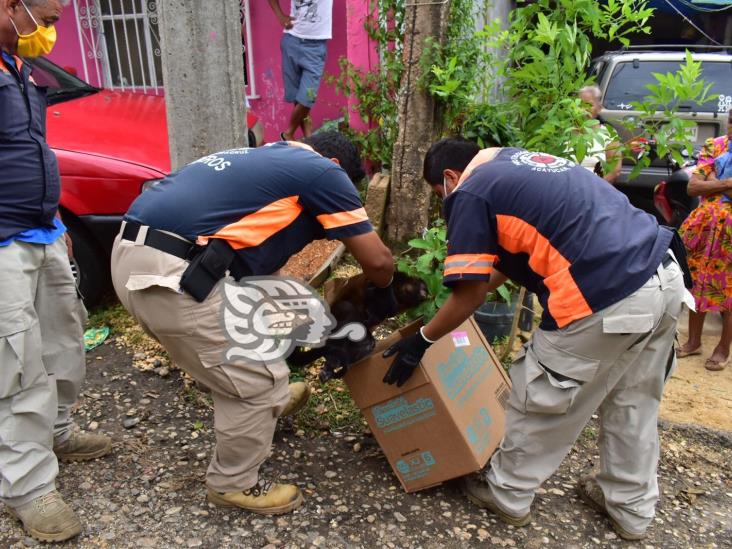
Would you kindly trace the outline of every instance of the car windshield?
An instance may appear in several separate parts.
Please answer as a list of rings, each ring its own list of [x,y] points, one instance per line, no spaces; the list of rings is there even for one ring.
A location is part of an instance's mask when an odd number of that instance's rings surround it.
[[[630,110],[630,103],[643,101],[650,92],[646,86],[658,83],[652,73],[659,73],[664,74],[678,72],[680,61],[669,60],[667,61],[640,61],[635,63],[631,61],[618,63],[613,73],[603,100],[603,106],[610,110]],[[704,82],[711,85],[710,94],[715,98],[701,105],[691,103],[678,105],[678,110],[715,113],[728,111],[729,107],[726,97],[732,94],[732,62],[702,61],[702,78]]]
[[[92,86],[44,58],[25,59],[33,68],[32,75],[38,86],[48,87],[47,96],[49,105],[99,92],[99,89]]]

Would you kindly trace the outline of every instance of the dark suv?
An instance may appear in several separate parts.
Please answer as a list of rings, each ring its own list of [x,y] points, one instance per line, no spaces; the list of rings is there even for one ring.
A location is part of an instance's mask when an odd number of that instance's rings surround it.
[[[638,116],[639,112],[632,110],[630,103],[643,100],[649,93],[646,84],[657,84],[654,73],[675,73],[685,60],[685,49],[693,46],[653,46],[648,47],[631,47],[620,51],[608,52],[594,60],[591,69],[602,92],[602,109],[600,116],[615,128],[624,141],[634,136],[619,124],[620,120]],[[705,52],[692,52],[693,60],[702,62],[702,79],[711,86],[713,100],[703,104],[683,104],[676,107],[680,117],[697,122],[691,134],[697,150],[701,147],[707,139],[725,133],[727,112],[732,106],[732,55],[727,53],[731,49],[704,47]],[[658,183],[669,176],[669,165],[667,159],[658,158],[634,180],[627,179],[633,165],[629,162],[624,163],[621,174],[616,183],[616,187],[627,195],[633,204],[646,211],[656,214],[653,204],[653,190]],[[646,138],[652,139],[653,135],[645,135]]]

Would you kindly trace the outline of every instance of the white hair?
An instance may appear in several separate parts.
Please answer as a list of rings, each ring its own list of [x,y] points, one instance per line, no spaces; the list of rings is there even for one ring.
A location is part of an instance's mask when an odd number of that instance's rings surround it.
[[[578,95],[582,95],[587,94],[591,96],[595,101],[599,102],[602,97],[602,92],[598,86],[594,85],[590,85],[582,88],[577,91]]]

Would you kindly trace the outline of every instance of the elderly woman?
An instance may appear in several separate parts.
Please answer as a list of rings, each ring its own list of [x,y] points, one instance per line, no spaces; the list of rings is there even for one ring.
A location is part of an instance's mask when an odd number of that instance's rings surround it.
[[[692,293],[696,303],[696,312],[689,312],[689,333],[687,342],[677,350],[677,356],[682,357],[701,353],[701,338],[706,312],[721,312],[723,324],[720,340],[704,366],[709,370],[716,371],[723,370],[727,364],[732,340],[732,205],[728,196],[732,196],[732,113],[731,109],[728,113],[727,135],[708,140],[702,152],[688,186],[689,195],[702,197],[702,202],[689,216],[681,227],[682,238],[688,251],[688,262],[693,279]]]

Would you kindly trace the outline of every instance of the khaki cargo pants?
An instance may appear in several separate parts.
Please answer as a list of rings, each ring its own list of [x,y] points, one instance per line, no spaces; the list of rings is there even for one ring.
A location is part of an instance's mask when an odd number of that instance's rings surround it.
[[[597,480],[604,493],[608,511],[624,528],[634,533],[642,533],[653,519],[659,494],[656,475],[659,456],[657,415],[664,385],[675,365],[673,343],[684,290],[681,271],[676,262],[658,270],[642,288],[614,305],[556,331],[537,330],[511,368],[513,387],[507,412],[505,438],[484,473],[494,498],[503,510],[519,517],[529,511],[537,488],[556,470],[593,414],[599,409],[600,423],[600,470]]]
[[[54,489],[58,468],[57,459],[52,449],[54,440],[59,444],[68,438],[72,424],[70,409],[76,401],[85,375],[85,359],[83,337],[86,312],[77,292],[71,271],[64,239],[60,238],[52,244],[46,245],[15,242],[0,248],[0,499],[6,504],[17,507]]]
[[[289,400],[288,378],[290,370],[283,361],[267,364],[255,364],[242,361],[229,362],[223,357],[230,345],[222,326],[223,299],[220,282],[205,301],[200,303],[179,289],[180,279],[189,262],[141,244],[147,231],[144,226],[138,235],[137,244],[117,237],[112,252],[112,280],[121,302],[149,334],[156,338],[167,351],[172,361],[199,382],[211,389],[214,403],[214,425],[216,437],[216,448],[207,472],[207,485],[217,492],[231,492],[249,489],[257,483],[259,468],[269,454],[277,419]]]

